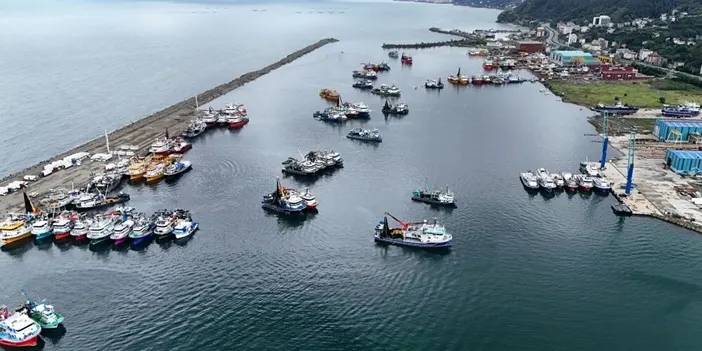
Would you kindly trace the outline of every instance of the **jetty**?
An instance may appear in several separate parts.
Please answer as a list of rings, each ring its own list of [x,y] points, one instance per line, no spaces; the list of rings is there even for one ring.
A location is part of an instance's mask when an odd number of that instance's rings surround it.
[[[196,104],[196,97],[191,97],[152,114],[118,129],[106,135],[110,144],[114,146],[125,145],[137,146],[137,154],[145,154],[148,147],[157,137],[163,136],[166,130],[173,135],[180,134],[187,126],[195,114]],[[236,89],[289,63],[328,44],[334,43],[339,40],[332,38],[325,38],[291,53],[277,61],[262,68],[242,74],[234,79],[196,95],[199,104],[205,104]],[[57,188],[71,188],[72,184],[79,186],[87,183],[90,179],[92,174],[104,170],[105,163],[85,160],[80,164],[61,170],[32,182],[27,187],[26,192],[36,197],[40,197]],[[86,152],[90,154],[107,152],[105,137],[99,136],[92,140],[59,154],[54,157],[4,177],[0,181],[3,185],[15,180],[19,180],[26,175],[36,175],[40,174],[44,166],[50,163],[80,152]],[[23,196],[21,190],[4,196],[0,196],[0,213],[6,213],[21,209],[23,205]]]

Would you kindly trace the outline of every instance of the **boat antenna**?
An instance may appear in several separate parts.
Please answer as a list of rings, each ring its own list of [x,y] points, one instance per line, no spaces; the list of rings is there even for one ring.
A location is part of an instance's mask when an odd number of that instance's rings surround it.
[[[110,148],[109,141],[109,137],[106,129],[105,128],[104,132],[106,144],[107,153],[111,153]]]

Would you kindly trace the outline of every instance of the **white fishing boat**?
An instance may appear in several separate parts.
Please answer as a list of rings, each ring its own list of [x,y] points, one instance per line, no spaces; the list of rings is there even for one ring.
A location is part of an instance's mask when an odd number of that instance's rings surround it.
[[[520,174],[520,179],[524,187],[530,190],[538,190],[540,186],[538,180],[537,176],[531,171],[527,171]]]

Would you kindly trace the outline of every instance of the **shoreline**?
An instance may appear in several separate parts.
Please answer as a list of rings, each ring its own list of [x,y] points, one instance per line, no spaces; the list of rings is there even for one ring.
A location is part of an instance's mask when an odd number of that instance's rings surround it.
[[[135,145],[142,151],[168,129],[171,135],[180,134],[192,118],[195,107],[195,97],[190,97],[137,120],[108,133],[110,144],[116,147],[123,144]],[[339,42],[334,38],[324,38],[312,44],[295,51],[272,63],[262,68],[242,74],[230,81],[220,84],[197,95],[198,102],[202,105],[210,102],[287,64],[328,44]],[[104,166],[102,163],[85,160],[82,164],[57,171],[53,174],[38,179],[27,186],[27,193],[36,193],[40,196],[46,193],[51,189],[69,186],[73,183],[81,184],[89,179],[91,172],[97,168],[90,165]],[[92,154],[103,151],[105,147],[105,136],[99,136],[82,144],[61,152],[50,158],[0,178],[0,183],[5,184],[13,180],[19,180],[25,175],[37,175],[42,171],[43,166],[51,162],[79,152],[88,152]],[[8,212],[14,208],[19,208],[23,202],[21,191],[16,191],[10,194],[0,197],[0,212]]]

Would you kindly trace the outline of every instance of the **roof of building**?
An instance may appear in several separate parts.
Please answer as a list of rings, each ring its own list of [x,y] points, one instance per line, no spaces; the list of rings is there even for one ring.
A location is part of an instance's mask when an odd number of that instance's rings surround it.
[[[669,156],[672,156],[677,158],[694,159],[702,159],[702,151],[690,150],[678,150],[668,149],[667,152]]]
[[[669,127],[693,127],[702,128],[702,121],[698,120],[691,120],[669,119],[658,119],[657,123],[662,124]]]
[[[553,51],[552,54],[559,55],[565,57],[584,57],[582,56],[589,57],[593,57],[592,54],[585,52],[581,50],[556,50],[558,51]]]

